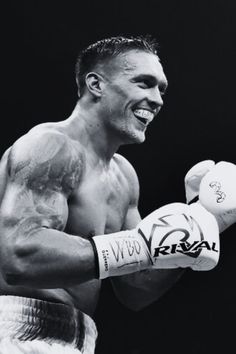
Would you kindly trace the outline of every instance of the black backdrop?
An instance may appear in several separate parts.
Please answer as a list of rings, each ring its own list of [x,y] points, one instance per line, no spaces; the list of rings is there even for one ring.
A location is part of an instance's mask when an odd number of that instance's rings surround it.
[[[150,33],[160,41],[160,55],[169,83],[168,91],[163,109],[148,131],[146,141],[143,145],[122,147],[121,151],[135,167],[139,176],[141,187],[140,209],[142,216],[165,203],[184,200],[183,176],[193,164],[204,159],[227,160],[236,163],[234,138],[236,125],[235,104],[236,20],[236,4],[234,0],[196,0],[116,1],[45,1],[9,1],[8,7],[3,13],[4,20],[2,47],[2,58],[6,59],[2,67],[2,80],[4,92],[1,97],[2,118],[1,123],[1,153],[19,137],[35,125],[42,122],[62,120],[69,116],[76,102],[76,87],[74,77],[74,65],[78,51],[84,46],[99,39],[113,35],[126,34],[136,35]],[[236,226],[232,227],[221,236],[222,257],[215,271],[201,273],[188,271],[178,283],[156,303],[139,313],[134,313],[122,307],[115,298],[108,281],[104,282],[96,316],[100,336],[98,341],[97,354],[121,354],[171,353],[175,350],[182,353],[211,353],[218,350],[230,353],[234,347],[236,305],[235,266]]]

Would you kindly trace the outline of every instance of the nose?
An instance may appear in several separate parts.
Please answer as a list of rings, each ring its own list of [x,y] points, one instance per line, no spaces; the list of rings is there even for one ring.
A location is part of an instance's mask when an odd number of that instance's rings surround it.
[[[150,90],[149,101],[149,103],[152,109],[162,108],[160,107],[162,107],[164,103],[159,89],[155,87]]]

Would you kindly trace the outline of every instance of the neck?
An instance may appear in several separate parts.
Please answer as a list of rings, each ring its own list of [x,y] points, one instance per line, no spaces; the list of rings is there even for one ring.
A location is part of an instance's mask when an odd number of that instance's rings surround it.
[[[88,150],[92,151],[99,159],[109,162],[121,144],[118,138],[113,135],[106,127],[102,120],[96,107],[95,108],[96,103],[91,104],[86,98],[79,100],[76,105],[70,117],[63,122],[63,126],[66,130],[68,135],[75,140],[76,140],[81,144]]]

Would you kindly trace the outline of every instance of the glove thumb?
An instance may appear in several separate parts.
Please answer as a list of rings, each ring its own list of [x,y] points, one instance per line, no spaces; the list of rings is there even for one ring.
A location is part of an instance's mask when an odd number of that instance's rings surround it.
[[[199,195],[199,189],[202,178],[214,167],[215,163],[213,160],[205,160],[200,162],[195,165],[189,170],[185,176],[184,180],[185,186],[186,202],[189,203],[195,198]]]

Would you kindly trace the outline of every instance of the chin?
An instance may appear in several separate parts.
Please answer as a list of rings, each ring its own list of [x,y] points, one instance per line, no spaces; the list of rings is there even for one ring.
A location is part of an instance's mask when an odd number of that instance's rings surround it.
[[[126,138],[124,140],[124,144],[140,144],[144,142],[146,138],[144,133],[138,133],[140,134],[131,135],[127,136],[126,134]]]
[[[142,144],[146,139],[145,135],[141,136],[143,137],[137,137],[135,141],[133,142],[137,144]]]

